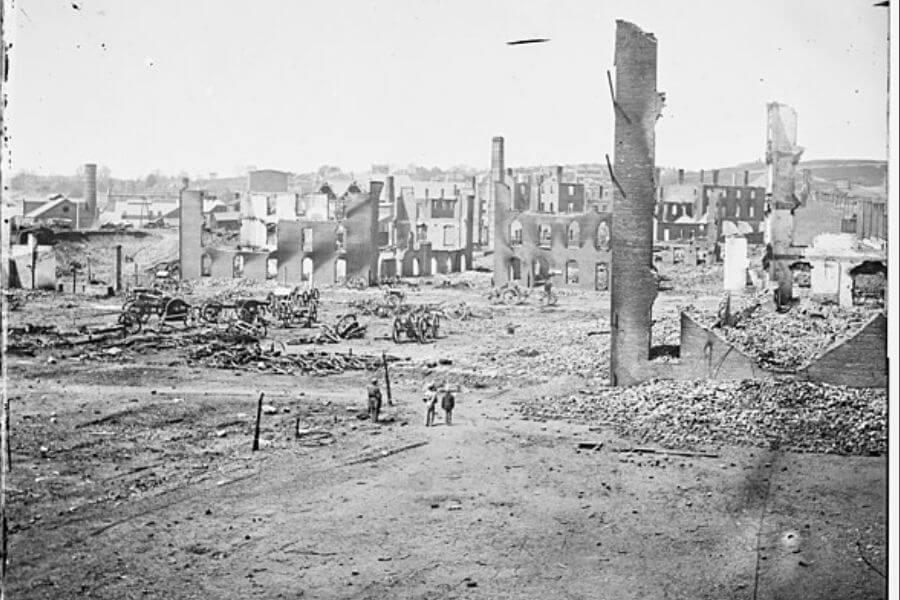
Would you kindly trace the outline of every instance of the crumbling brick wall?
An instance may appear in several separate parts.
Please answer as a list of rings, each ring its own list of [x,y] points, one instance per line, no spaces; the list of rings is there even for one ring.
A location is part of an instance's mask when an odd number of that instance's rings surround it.
[[[681,379],[690,379],[705,378],[721,380],[768,379],[773,377],[772,373],[759,366],[754,360],[732,345],[715,331],[701,326],[688,313],[681,313],[680,356],[678,364],[673,366],[673,375]]]
[[[510,265],[515,261],[519,261],[522,285],[535,285],[535,264],[539,265],[539,278],[549,277],[558,286],[572,285],[587,289],[597,289],[596,275],[600,264],[608,274],[610,254],[608,241],[598,240],[598,229],[602,223],[606,223],[606,231],[610,229],[611,215],[593,210],[578,214],[552,214],[513,210],[510,205],[510,188],[504,184],[497,184],[495,195],[495,210],[494,285],[501,286],[510,282]],[[567,268],[570,263],[577,264],[578,283],[567,281]],[[513,240],[510,233],[513,222],[522,227],[521,244]],[[550,244],[542,244],[539,235],[540,226],[550,227]],[[577,224],[578,237],[569,242],[569,230],[573,223]]]
[[[887,320],[884,314],[878,313],[860,330],[848,339],[838,341],[810,364],[803,372],[810,381],[852,387],[887,387],[888,377],[887,350]]]

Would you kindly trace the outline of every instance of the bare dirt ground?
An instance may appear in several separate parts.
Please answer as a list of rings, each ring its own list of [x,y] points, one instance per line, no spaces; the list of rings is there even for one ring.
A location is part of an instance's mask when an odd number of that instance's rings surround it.
[[[535,305],[495,308],[493,318],[445,322],[441,339],[430,345],[387,341],[388,321],[370,318],[367,338],[317,349],[379,355],[383,350],[407,360],[391,365],[394,406],[386,406],[383,424],[362,419],[366,371],[323,378],[206,368],[187,362],[181,350],[165,349],[118,362],[77,361],[58,353],[8,357],[12,414],[12,473],[8,493],[11,527],[9,598],[883,598],[885,561],[886,458],[806,454],[735,445],[710,448],[717,458],[628,454],[613,450],[635,444],[589,422],[524,419],[517,403],[604,386],[608,335],[608,295],[564,292],[556,309],[542,310]],[[31,301],[11,322],[78,318],[100,322],[109,298],[91,301],[50,297]],[[423,427],[422,386],[435,379],[461,386],[452,426]],[[487,310],[482,290],[429,289],[409,297],[410,302],[464,301]],[[347,310],[343,302],[377,292],[324,291],[324,321]],[[675,306],[705,299],[693,294],[662,293],[654,313],[676,315]],[[262,416],[262,450],[250,452],[258,392],[275,409]],[[296,425],[327,433],[295,439]],[[600,450],[578,450],[578,442],[603,441]],[[277,339],[297,332],[276,330]]]

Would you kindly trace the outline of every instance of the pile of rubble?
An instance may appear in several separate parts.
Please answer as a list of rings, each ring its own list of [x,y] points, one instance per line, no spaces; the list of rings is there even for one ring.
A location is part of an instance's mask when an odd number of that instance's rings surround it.
[[[521,380],[525,378],[549,378],[568,375],[586,379],[608,378],[609,356],[609,325],[605,320],[589,319],[576,319],[549,327],[541,320],[536,319],[517,323],[498,321],[483,320],[471,321],[467,329],[469,335],[492,339],[492,343],[481,345],[482,350],[474,358],[478,369],[488,374],[493,373]]]
[[[738,297],[731,300],[731,324],[723,322],[722,315],[706,311],[688,310],[704,325],[717,328],[725,339],[752,357],[763,367],[789,371],[801,368],[837,341],[848,337],[861,328],[875,313],[872,308],[858,307],[844,308],[831,304],[822,304],[809,300],[803,300],[784,312],[779,312],[769,305],[764,297],[742,299]]]
[[[296,337],[284,342],[291,345],[316,344],[326,344],[339,343],[345,340],[363,338],[367,329],[367,325],[360,323],[356,315],[352,313],[338,317],[335,325],[322,324],[317,332]]]
[[[290,354],[274,349],[264,350],[259,344],[251,345],[236,343],[213,342],[191,349],[187,356],[191,362],[212,368],[264,371],[270,373],[290,375],[305,374],[320,376],[340,374],[349,370],[365,370],[372,371],[384,367],[385,361],[400,360],[395,357],[386,357],[366,355],[355,355],[351,353],[308,352],[304,354]]]
[[[536,398],[520,402],[519,410],[529,419],[560,418],[574,422],[610,426],[620,435],[642,443],[655,443],[670,449],[697,449],[732,444],[778,448],[791,451],[854,454],[885,453],[887,448],[886,395],[884,390],[848,388],[804,382],[776,382],[768,381],[718,382],[717,381],[650,382],[632,387],[582,391],[580,395],[561,398]]]

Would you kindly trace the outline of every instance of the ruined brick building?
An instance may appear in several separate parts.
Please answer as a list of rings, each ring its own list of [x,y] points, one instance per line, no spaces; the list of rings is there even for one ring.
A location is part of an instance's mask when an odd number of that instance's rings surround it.
[[[748,170],[743,173],[743,185],[737,185],[734,180],[731,185],[719,184],[719,170],[712,170],[712,182],[705,181],[705,171],[701,170],[698,184],[685,184],[684,169],[679,169],[678,183],[668,186],[659,185],[657,208],[654,224],[655,229],[654,240],[661,242],[689,242],[693,240],[705,240],[712,251],[728,236],[739,235],[746,237],[749,243],[762,243],[765,205],[765,187],[751,184]]]
[[[408,276],[424,276],[465,271],[472,268],[475,239],[475,208],[476,186],[474,180],[465,187],[453,182],[425,182],[402,179],[398,182],[394,176],[387,175],[382,192],[379,214],[378,237],[379,256],[378,267],[379,277]]]
[[[224,217],[223,223],[230,223],[230,211],[214,203],[205,203],[203,191],[188,190],[183,191],[181,213],[190,215],[181,235],[181,260],[189,269],[182,269],[183,277],[276,279],[286,284],[329,285],[356,278],[372,283],[383,277],[398,275],[414,276],[456,272],[472,268],[473,193],[451,183],[404,182],[399,194],[394,194],[394,177],[386,176],[385,182],[370,180],[367,191],[359,182],[323,182],[315,193],[304,195],[288,191],[288,174],[276,171],[256,171],[249,174],[247,188],[240,196],[240,233],[237,245],[217,245],[195,231],[196,211],[201,210],[199,220],[208,228]],[[442,185],[446,188],[435,194],[435,188]]]
[[[494,284],[499,286],[513,281],[528,286],[533,286],[549,279],[556,285],[575,286],[595,290],[607,290],[609,283],[609,242],[612,213],[601,213],[596,205],[586,206],[583,185],[565,180],[562,168],[558,166],[554,174],[547,176],[516,177],[512,170],[506,173],[503,181],[494,182],[492,191],[494,227]]]

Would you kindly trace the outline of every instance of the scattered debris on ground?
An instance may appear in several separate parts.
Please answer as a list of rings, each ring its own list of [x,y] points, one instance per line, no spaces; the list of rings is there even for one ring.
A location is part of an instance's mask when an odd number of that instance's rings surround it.
[[[697,316],[702,324],[716,328],[728,341],[755,359],[761,366],[781,370],[796,370],[803,367],[834,343],[851,335],[860,329],[877,311],[866,307],[845,308],[832,304],[822,304],[807,300],[802,300],[785,312],[777,312],[767,301],[767,297],[759,296],[748,298],[733,296],[730,303],[731,325],[721,323],[721,316],[710,311],[697,311],[687,306],[688,311]]]
[[[643,444],[656,443],[668,448],[692,449],[732,444],[780,448],[793,451],[866,455],[887,452],[886,390],[849,388],[804,382],[749,381],[737,382],[691,381],[654,381],[627,388],[609,388],[597,390],[582,390],[582,394],[559,398],[541,397],[523,401],[519,404],[521,413],[531,419],[564,419],[585,424],[610,426],[618,434]]]

